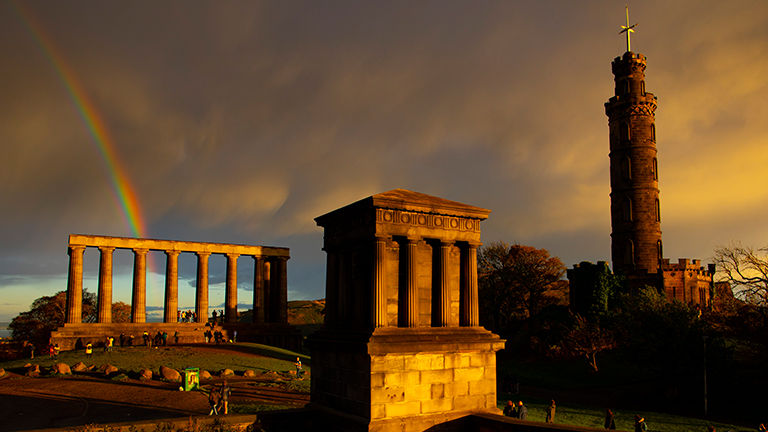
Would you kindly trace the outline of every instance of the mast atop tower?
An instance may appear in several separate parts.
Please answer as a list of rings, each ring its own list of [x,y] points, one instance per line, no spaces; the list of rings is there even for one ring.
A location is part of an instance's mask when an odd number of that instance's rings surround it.
[[[626,14],[626,25],[622,25],[619,34],[626,33],[627,43],[627,52],[631,52],[630,35],[632,33],[636,30],[633,29],[638,25],[636,23],[630,26],[629,23],[629,19],[628,6],[629,5],[625,6]]]

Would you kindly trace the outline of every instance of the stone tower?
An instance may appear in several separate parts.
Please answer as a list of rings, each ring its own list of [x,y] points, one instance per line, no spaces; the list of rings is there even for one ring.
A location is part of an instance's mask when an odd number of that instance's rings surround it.
[[[612,247],[611,252],[614,272],[628,276],[631,285],[658,285],[658,273],[662,252],[657,156],[654,117],[657,98],[651,93],[645,92],[645,81],[646,57],[628,50],[620,57],[615,58],[612,63],[612,71],[615,77],[615,94],[605,105],[606,113],[609,118],[610,142],[610,162]]]

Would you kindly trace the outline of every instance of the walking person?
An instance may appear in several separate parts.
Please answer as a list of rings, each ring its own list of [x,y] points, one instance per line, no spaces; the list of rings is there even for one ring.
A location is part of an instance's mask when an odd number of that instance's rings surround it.
[[[615,430],[616,428],[614,416],[614,414],[611,409],[606,409],[606,411],[604,423],[604,428],[608,430]]]
[[[213,387],[210,389],[208,401],[211,408],[209,415],[218,415],[218,406],[221,400],[221,394],[219,390]]]
[[[635,421],[634,426],[634,432],[643,432],[647,431],[647,423],[646,425],[645,420],[642,416],[638,415],[635,415],[634,418]]]
[[[545,422],[548,423],[554,423],[554,419],[556,408],[555,401],[551,399],[550,405],[545,408],[546,416]]]
[[[302,374],[302,365],[301,361],[299,357],[297,357],[296,360],[295,364],[296,370],[296,376],[297,378],[301,378]]]
[[[89,342],[88,342],[85,347],[85,353],[86,357],[90,359],[92,356],[93,351],[93,347],[91,343]]]
[[[222,381],[220,392],[223,414],[226,415],[228,414],[228,400],[231,394],[231,390],[226,380]]]

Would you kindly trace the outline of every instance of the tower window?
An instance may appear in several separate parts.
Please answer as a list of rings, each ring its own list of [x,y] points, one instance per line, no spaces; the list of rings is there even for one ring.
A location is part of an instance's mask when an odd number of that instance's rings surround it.
[[[627,197],[625,197],[623,204],[623,220],[627,222],[633,221],[632,220],[632,203],[631,198]]]
[[[656,134],[655,123],[652,123],[651,126],[651,137],[654,142],[656,141]]]
[[[660,202],[658,198],[655,201],[656,219],[657,222],[660,222]]]
[[[625,156],[622,158],[622,162],[621,169],[622,177],[626,180],[631,180],[632,176],[631,169],[631,160],[629,156]]]
[[[630,84],[628,80],[624,80],[622,84],[623,88],[623,94],[629,94],[630,92]]]
[[[635,263],[635,259],[634,246],[633,242],[630,238],[626,243],[625,258],[625,264],[630,267],[634,269]]]
[[[629,141],[631,137],[630,136],[630,130],[629,125],[625,122],[621,122],[619,126],[619,131],[620,139],[623,140]]]
[[[657,181],[658,179],[658,165],[657,158],[653,158],[652,163],[652,172],[653,180]]]
[[[663,258],[663,251],[662,244],[661,240],[658,240],[656,245],[657,247],[657,253],[658,259],[660,262]]]
[[[641,94],[644,95],[645,93],[645,85],[644,81],[642,81],[640,82],[641,90]]]

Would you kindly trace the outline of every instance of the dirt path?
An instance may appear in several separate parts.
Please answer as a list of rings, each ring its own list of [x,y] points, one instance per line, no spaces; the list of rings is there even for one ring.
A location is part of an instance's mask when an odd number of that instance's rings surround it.
[[[129,379],[122,381],[115,381],[100,377],[83,375],[61,378],[52,377],[32,378],[10,374],[0,381],[0,431],[14,431],[54,427],[75,426],[93,423],[98,424],[207,414],[209,409],[206,395],[202,392],[181,392],[177,384],[154,381],[147,382]],[[232,389],[231,405],[252,403],[257,404],[301,407],[308,402],[309,395],[287,391],[283,384],[271,382],[262,377],[250,378],[235,377],[228,380]],[[205,389],[218,384],[218,379],[203,383]]]

